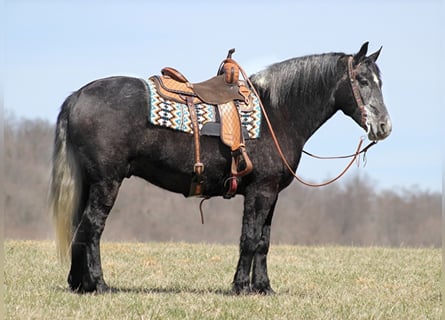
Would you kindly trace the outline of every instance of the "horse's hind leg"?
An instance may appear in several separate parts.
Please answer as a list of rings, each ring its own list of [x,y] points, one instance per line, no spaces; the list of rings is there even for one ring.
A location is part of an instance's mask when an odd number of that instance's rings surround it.
[[[85,208],[74,231],[74,239],[72,245],[72,252],[71,269],[68,278],[68,282],[72,290],[80,293],[87,292],[103,292],[109,290],[103,278],[100,254],[100,238],[104,229],[106,219],[115,201],[121,182],[108,180],[92,184],[88,187]]]

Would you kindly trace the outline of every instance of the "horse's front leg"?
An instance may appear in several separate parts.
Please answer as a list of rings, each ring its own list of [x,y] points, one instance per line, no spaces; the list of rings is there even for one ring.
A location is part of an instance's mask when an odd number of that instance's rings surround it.
[[[277,197],[277,193],[257,190],[246,194],[244,204],[244,209],[242,231],[240,243],[240,256],[233,284],[233,290],[236,294],[254,292],[265,294],[273,293],[269,280],[267,272],[267,254],[269,246],[270,234],[270,224]],[[252,287],[251,284],[250,273],[252,269],[252,262],[253,266]],[[265,227],[268,223],[269,227]]]
[[[271,224],[274,211],[277,200],[277,196],[272,205],[262,226],[261,231],[261,237],[258,245],[256,249],[253,262],[252,279],[252,291],[257,292],[268,295],[276,292],[271,288],[267,270],[267,255],[269,250],[270,242],[270,238]]]

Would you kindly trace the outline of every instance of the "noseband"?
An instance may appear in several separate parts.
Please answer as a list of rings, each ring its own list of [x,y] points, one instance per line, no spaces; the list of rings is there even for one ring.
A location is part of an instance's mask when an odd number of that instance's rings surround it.
[[[365,108],[363,100],[357,83],[356,74],[356,69],[354,69],[353,64],[353,58],[351,55],[348,60],[348,72],[349,82],[351,86],[352,92],[357,106],[361,112],[361,125],[366,128],[366,119],[367,117]]]

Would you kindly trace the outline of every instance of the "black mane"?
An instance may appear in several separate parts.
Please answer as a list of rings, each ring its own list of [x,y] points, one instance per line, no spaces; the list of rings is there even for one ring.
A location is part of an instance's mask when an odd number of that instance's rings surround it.
[[[251,79],[258,91],[261,91],[263,96],[269,97],[271,106],[276,108],[285,103],[290,103],[294,104],[298,101],[305,103],[311,101],[312,103],[326,100],[326,95],[338,79],[339,74],[338,69],[338,60],[346,55],[343,53],[328,53],[326,54],[312,55],[290,59],[280,62],[271,65],[265,69],[251,76]]]

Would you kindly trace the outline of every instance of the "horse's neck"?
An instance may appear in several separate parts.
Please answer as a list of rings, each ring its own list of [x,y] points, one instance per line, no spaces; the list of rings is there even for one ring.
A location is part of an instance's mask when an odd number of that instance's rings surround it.
[[[280,67],[267,69],[259,73],[253,77],[254,85],[258,86],[260,97],[268,106],[268,110],[271,114],[272,122],[280,126],[292,127],[295,130],[287,130],[287,135],[292,139],[296,138],[304,142],[308,140],[316,131],[321,126],[336,113],[334,94],[337,89],[339,81],[341,81],[338,70],[330,68],[320,68],[326,72],[330,73],[325,75],[320,74],[317,79],[304,79],[305,76],[311,77],[311,72],[308,72],[303,63],[301,67],[292,62],[286,62]],[[278,87],[277,83],[280,83],[276,79],[281,77],[285,79],[281,85],[283,87]],[[300,82],[289,83],[290,79],[299,79]],[[333,59],[338,59],[337,55],[330,58]],[[325,59],[322,57],[317,57],[314,59]],[[329,79],[326,83],[323,79]],[[323,85],[320,85],[320,81],[323,81]],[[288,92],[282,90],[284,87]],[[310,81],[309,85],[305,81]]]
[[[273,126],[279,126],[288,128],[282,132],[287,135],[286,139],[303,144],[328,120],[336,113],[336,110],[333,99],[325,99],[327,100],[301,102],[297,101],[290,101],[282,104],[277,107],[268,107],[268,113],[270,113],[271,122]],[[328,91],[325,96],[332,96],[334,88],[331,95]],[[267,98],[266,102],[270,102]]]
[[[333,101],[327,101],[316,104],[307,104],[301,107],[297,106],[297,109],[295,113],[296,118],[295,121],[299,124],[298,127],[306,128],[300,132],[306,142],[327,120],[328,120],[334,115],[336,111]]]

